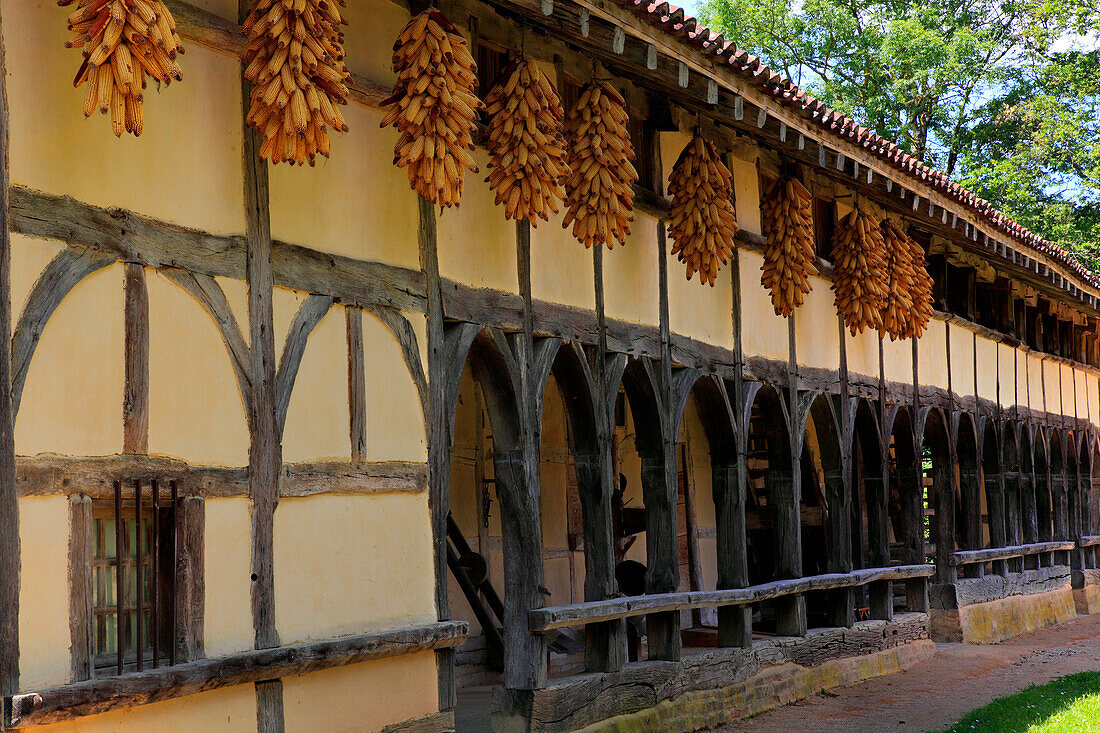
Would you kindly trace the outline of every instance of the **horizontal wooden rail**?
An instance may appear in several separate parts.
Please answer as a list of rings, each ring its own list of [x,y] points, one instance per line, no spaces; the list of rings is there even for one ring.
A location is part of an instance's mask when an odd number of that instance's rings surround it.
[[[1100,545],[1100,535],[1087,535],[1079,538],[1078,545],[1083,548]]]
[[[854,587],[877,581],[902,580],[931,577],[936,573],[933,565],[908,565],[883,568],[862,569],[847,573],[834,573],[801,578],[779,580],[746,588],[708,591],[691,591],[628,597],[533,609],[528,612],[530,630],[534,633],[570,626],[614,620],[647,614],[713,607],[744,605],[809,591]]]
[[[951,557],[950,564],[955,567],[978,563],[1028,556],[1052,552],[1073,550],[1076,546],[1074,542],[1047,542],[987,549],[955,552]]]
[[[469,626],[462,621],[446,621],[417,626],[244,652],[133,673],[86,681],[18,694],[4,700],[4,718],[8,728],[46,724],[104,712],[114,709],[171,699],[219,688],[301,674],[379,659],[456,646],[464,642]]]

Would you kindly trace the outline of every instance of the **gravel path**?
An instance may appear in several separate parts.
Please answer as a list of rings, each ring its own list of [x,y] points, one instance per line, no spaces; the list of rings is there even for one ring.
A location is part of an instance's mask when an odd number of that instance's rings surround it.
[[[900,733],[933,731],[947,728],[966,713],[998,697],[1075,672],[1100,670],[1100,615],[1093,615],[994,645],[938,644],[935,656],[904,671],[828,692],[721,729],[725,733],[870,733],[885,731]]]

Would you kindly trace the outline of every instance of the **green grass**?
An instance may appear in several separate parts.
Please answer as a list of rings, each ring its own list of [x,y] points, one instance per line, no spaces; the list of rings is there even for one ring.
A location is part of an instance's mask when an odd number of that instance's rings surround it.
[[[947,733],[1079,733],[1100,732],[1100,672],[1086,672],[1067,676],[1044,685],[1030,687],[1016,694],[999,699],[970,713],[949,729]]]

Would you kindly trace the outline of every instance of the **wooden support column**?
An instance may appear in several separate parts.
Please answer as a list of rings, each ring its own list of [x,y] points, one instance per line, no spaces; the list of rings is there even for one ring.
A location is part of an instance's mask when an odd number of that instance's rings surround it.
[[[94,555],[92,507],[91,498],[84,494],[74,494],[69,497],[70,503],[69,554],[68,561],[70,594],[69,601],[71,682],[77,682],[90,679],[94,672],[93,637],[93,603],[92,574],[86,570],[91,568]]]
[[[259,155],[261,138],[244,120],[249,111],[251,86],[241,70],[244,199],[246,211],[246,262],[250,343],[249,371],[251,382],[249,469],[249,494],[251,506],[251,604],[256,650],[277,647],[280,643],[275,624],[273,545],[273,519],[278,500],[278,481],[282,458],[276,412],[276,364],[273,321],[273,282],[267,164]],[[256,683],[257,703],[257,726],[260,733],[282,733],[284,728],[281,679]],[[244,23],[249,10],[249,0],[238,0],[238,21]]]
[[[426,282],[426,327],[428,383],[428,430],[429,502],[432,520],[435,574],[435,601],[437,620],[445,621],[451,618],[448,595],[447,555],[448,549],[447,525],[449,513],[449,466],[453,427],[453,417],[447,385],[449,364],[444,327],[442,293],[440,286],[435,212],[432,203],[418,197],[418,240],[420,263]],[[438,703],[440,710],[452,710],[457,703],[454,679],[454,649],[436,650],[438,674]]]
[[[849,378],[846,355],[846,332],[843,317],[838,314],[840,393],[839,397],[840,429],[838,437],[839,443],[839,468],[825,471],[824,484],[826,500],[829,507],[828,572],[848,573],[853,569],[852,555],[853,427],[850,421]],[[830,606],[830,625],[838,627],[851,627],[855,621],[855,588],[844,588],[833,591]]]
[[[1057,470],[1051,470],[1051,479],[1052,509],[1055,540],[1065,540],[1069,538],[1069,531],[1066,482],[1065,458],[1063,450],[1063,466]],[[1054,433],[1053,440],[1061,440],[1060,434]]]
[[[731,254],[730,275],[732,279],[732,327],[734,360],[732,382],[732,401],[724,383],[722,391],[734,436],[733,457],[734,465],[712,464],[712,495],[715,506],[717,569],[717,589],[743,588],[749,585],[746,517],[747,475],[745,468],[746,436],[747,430],[744,424],[745,401],[742,340],[742,319],[739,250],[735,248]],[[720,647],[750,648],[752,643],[752,606],[730,606],[717,608],[718,642]]]
[[[1021,537],[1022,543],[1026,544],[1038,542],[1038,525],[1036,483],[1034,477],[1034,469],[1032,465],[1025,469],[1022,464],[1018,473],[1018,480],[1021,509],[1021,524],[1022,532]]]
[[[1010,545],[1018,545],[1022,543],[1020,504],[1020,472],[1018,463],[1007,470],[1003,471],[1004,500],[1006,541]]]
[[[961,501],[961,507],[966,527],[963,540],[965,549],[974,550],[982,548],[982,536],[980,494],[980,477],[976,465],[960,465],[959,474]]]
[[[933,466],[933,483],[935,495],[936,548],[937,582],[943,584],[954,583],[956,579],[956,569],[951,563],[951,557],[955,549],[955,498],[957,491],[956,481],[958,461],[955,446],[949,444],[946,465]]]
[[[924,507],[923,500],[922,447],[916,428],[916,417],[920,411],[918,340],[914,338],[912,342],[912,359],[913,381],[912,410],[909,416],[912,441],[910,448],[913,454],[913,462],[911,466],[898,466],[899,493],[901,508],[903,554],[906,562],[914,564],[921,564],[925,563],[923,532]]]
[[[789,419],[787,423],[790,467],[789,471],[772,469],[772,499],[774,503],[775,553],[775,570],[777,578],[782,579],[802,577],[801,509],[801,454],[804,436],[799,424],[798,380],[795,323],[792,316],[787,318],[789,350],[788,369],[789,388],[788,395],[788,411]],[[805,598],[801,593],[781,598],[776,600],[776,614],[777,634],[784,636],[804,636],[807,631],[807,622]]]
[[[990,533],[990,544],[994,547],[1003,547],[1007,545],[1003,475],[999,472],[991,474],[983,471],[989,517]],[[994,562],[993,567],[998,574],[1003,574],[1005,566],[1004,560]],[[992,423],[985,429],[990,430],[995,429]]]
[[[877,476],[866,476],[864,482],[867,499],[869,562],[872,567],[888,567],[891,563],[889,536],[890,528],[888,511],[889,503],[889,471],[888,438],[884,438],[886,419],[886,408],[883,341],[880,337],[878,345],[879,383],[878,387],[879,451],[880,461]],[[872,619],[890,620],[893,616],[893,595],[890,581],[882,581],[869,584],[868,589],[870,612]]]
[[[677,496],[677,461],[678,421],[673,413],[671,348],[669,314],[667,256],[664,221],[657,220],[657,236],[659,275],[660,361],[655,384],[660,421],[661,441],[658,455],[642,456],[642,484],[646,515],[647,593],[675,592],[679,585],[678,527],[676,514]],[[649,658],[655,660],[679,660],[681,650],[680,613],[675,611],[647,615],[646,620]]]
[[[593,247],[594,286],[597,322],[597,346],[591,365],[592,369],[597,451],[595,456],[575,456],[574,462],[582,506],[585,550],[585,601],[603,600],[616,597],[619,591],[615,572],[614,527],[612,512],[612,495],[615,489],[616,477],[613,452],[614,407],[625,356],[614,357],[619,368],[610,369],[607,344],[603,273],[603,247]],[[585,625],[585,670],[591,672],[608,672],[620,670],[625,662],[625,625],[621,619]]]
[[[125,271],[125,375],[123,411],[124,439],[123,452],[127,454],[144,454],[148,452],[149,362],[149,306],[144,267],[136,263],[127,263]]]
[[[362,309],[349,305],[345,310],[346,324],[346,334],[348,353],[348,392],[349,414],[349,433],[352,463],[365,461],[366,441],[366,393],[362,314]]]
[[[12,409],[11,368],[11,257],[9,204],[10,182],[9,155],[9,116],[6,89],[6,65],[2,31],[4,26],[0,20],[0,580],[0,691],[0,699],[17,691],[19,680],[19,622],[20,558],[19,519]],[[0,710],[0,728],[4,727],[4,716]]]

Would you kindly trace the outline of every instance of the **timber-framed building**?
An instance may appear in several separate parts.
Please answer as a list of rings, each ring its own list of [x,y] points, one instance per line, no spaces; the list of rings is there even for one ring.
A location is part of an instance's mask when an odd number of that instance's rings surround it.
[[[422,4],[387,0],[348,0],[345,45],[352,77],[347,134],[334,135],[331,158],[305,168],[261,162],[240,65],[246,0],[167,1],[185,45],[184,80],[145,98],[145,133],[116,141],[101,118],[82,120],[63,15],[52,3],[8,0],[2,11],[0,363],[0,451],[0,729],[64,731],[229,730],[451,731],[465,689],[490,684],[492,730],[699,730],[828,688],[899,669],[932,653],[933,638],[987,643],[1100,610],[1100,484],[1094,486],[1100,419],[1100,281],[1066,253],[1016,225],[969,192],[828,108],[671,5],[630,0],[444,0],[437,6],[471,43],[483,97],[520,50],[551,77],[567,106],[590,79],[609,81],[625,97],[637,167],[632,231],[624,247],[584,249],[554,217],[534,228],[506,220],[480,176],[469,175],[459,208],[440,211],[416,196],[390,160],[396,133],[378,127],[392,86],[391,43]],[[936,311],[919,340],[848,333],[834,306],[828,242],[838,221],[855,206],[896,224],[924,249]],[[696,128],[717,145],[732,175],[738,232],[734,254],[711,288],[685,279],[666,242],[668,170]],[[761,282],[761,191],[792,170],[812,194],[818,255],[812,291],[789,319],[776,316]]]

